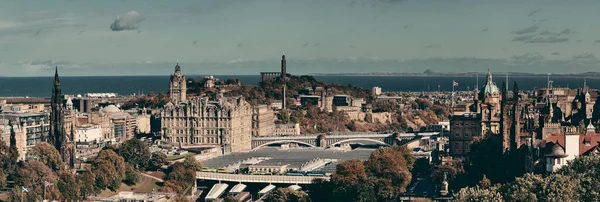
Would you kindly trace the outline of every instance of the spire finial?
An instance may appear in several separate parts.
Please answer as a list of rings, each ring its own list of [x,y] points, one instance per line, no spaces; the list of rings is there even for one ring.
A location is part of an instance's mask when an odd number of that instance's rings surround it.
[[[57,86],[58,86],[60,82],[59,79],[58,71],[58,67],[56,65],[55,70],[55,76],[54,85]]]

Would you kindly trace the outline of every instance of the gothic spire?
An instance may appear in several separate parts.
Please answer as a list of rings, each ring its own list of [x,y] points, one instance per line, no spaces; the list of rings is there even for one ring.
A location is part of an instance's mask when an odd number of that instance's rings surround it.
[[[54,87],[57,88],[60,86],[60,82],[58,72],[58,68],[56,65],[55,70],[55,76],[54,83]]]

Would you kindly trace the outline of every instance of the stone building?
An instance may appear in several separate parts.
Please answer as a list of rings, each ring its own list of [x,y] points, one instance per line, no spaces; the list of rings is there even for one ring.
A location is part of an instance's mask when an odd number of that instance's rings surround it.
[[[275,116],[274,112],[270,106],[266,105],[260,105],[256,106],[253,106],[252,123],[252,136],[265,136],[272,135],[274,131],[275,117]]]
[[[8,146],[13,146],[11,142],[11,138],[14,138],[14,146],[17,150],[19,154],[19,160],[24,160],[26,153],[33,147],[27,145],[27,137],[26,130],[22,130],[21,124],[12,124],[11,119],[0,119],[0,141],[4,142]]]
[[[187,99],[187,88],[186,84],[187,84],[185,76],[181,73],[181,69],[178,62],[177,63],[175,67],[175,71],[173,75],[171,75],[169,90],[169,94],[171,99],[171,102],[177,104],[181,102],[185,102]]]
[[[301,131],[300,129],[300,125],[297,123],[293,124],[275,124],[273,135],[280,135],[278,136],[284,135],[282,136],[289,135],[300,135]]]
[[[171,102],[167,103],[160,113],[161,130],[162,136],[164,141],[175,145],[188,146],[220,146],[224,152],[232,152],[247,151],[251,149],[252,124],[253,107],[241,97],[235,98],[226,98],[221,96],[216,100],[212,101],[207,98],[196,98],[188,100],[179,93],[171,93]],[[173,90],[183,77],[178,64],[175,71],[176,76],[172,76],[170,86]],[[177,92],[186,92],[180,88]]]
[[[450,134],[449,138],[450,154],[453,156],[462,156],[467,154],[470,150],[470,145],[475,141],[479,139],[483,138],[481,119],[481,115],[477,113],[464,113],[466,114],[452,116],[450,127]]]
[[[225,151],[237,152],[240,151],[246,151],[251,149],[252,122],[252,106],[242,98],[222,98],[216,101],[211,101],[206,98],[196,98],[180,104],[167,103],[161,113],[161,121],[163,140],[169,143],[193,146],[210,145],[223,147]]]
[[[488,135],[500,134],[501,130],[501,122],[502,118],[501,108],[502,110],[501,102],[502,98],[501,93],[496,85],[492,80],[492,74],[488,69],[487,81],[482,87],[480,92],[476,89],[473,103],[470,107],[471,112],[458,115],[451,115],[450,120],[450,128],[451,134],[449,138],[450,154],[453,156],[463,156],[469,153],[471,144],[476,140],[484,137]]]

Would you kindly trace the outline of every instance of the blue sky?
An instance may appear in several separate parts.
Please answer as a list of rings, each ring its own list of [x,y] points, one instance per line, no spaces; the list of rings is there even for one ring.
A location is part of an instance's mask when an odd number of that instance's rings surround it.
[[[600,1],[587,0],[569,1],[547,0],[287,0],[88,0],[0,0],[0,76],[40,76],[51,75],[50,67],[58,65],[63,75],[166,75],[173,71],[174,63],[179,59],[186,74],[255,74],[260,71],[277,71],[281,54],[285,52],[288,58],[288,71],[296,74],[354,72],[421,72],[427,69],[442,72],[486,71],[491,67],[493,71],[550,72],[569,73],[573,72],[600,71],[600,24],[598,11]]]

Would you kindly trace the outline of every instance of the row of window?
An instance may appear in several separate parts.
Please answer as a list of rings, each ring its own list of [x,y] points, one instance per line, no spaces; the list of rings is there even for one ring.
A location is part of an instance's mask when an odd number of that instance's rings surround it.
[[[206,133],[200,133],[205,130],[194,130],[190,132],[195,135],[205,135],[203,134],[211,135],[215,134],[213,135],[219,134],[219,132],[220,130],[206,130]],[[166,130],[167,134],[189,134],[189,130],[182,130],[174,129]],[[223,131],[222,134],[228,134],[230,133],[229,130],[222,130]]]
[[[197,144],[195,143],[204,144],[219,144],[219,138],[217,137],[190,137],[192,138],[184,137],[175,137],[175,142],[178,143],[184,143]],[[227,139],[225,138],[224,137],[223,142],[227,142]],[[190,140],[189,142],[187,141]]]

